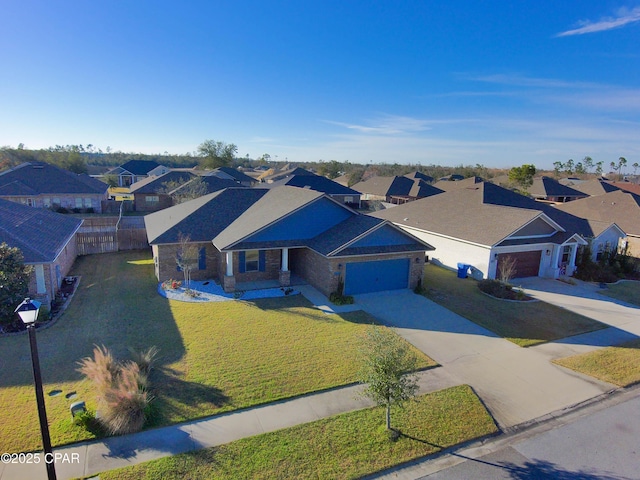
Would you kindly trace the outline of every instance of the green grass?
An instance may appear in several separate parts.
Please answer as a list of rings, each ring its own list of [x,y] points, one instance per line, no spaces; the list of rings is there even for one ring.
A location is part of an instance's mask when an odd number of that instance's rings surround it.
[[[459,279],[457,273],[429,264],[425,268],[425,277],[424,284],[427,298],[507,339],[520,346],[526,347],[605,328],[606,325],[591,319],[543,302],[510,302],[493,298],[483,294],[477,286],[477,281],[471,278]]]
[[[626,302],[631,304],[640,305],[640,281],[624,281],[614,285],[610,285],[605,289],[597,290],[600,294]]]
[[[554,363],[618,386],[623,387],[629,386],[640,382],[640,338],[614,347],[609,347],[587,353],[555,360]]]
[[[207,478],[304,479],[344,479],[364,476],[439,451],[444,448],[497,432],[497,427],[484,407],[469,386],[459,386],[422,396],[406,403],[405,409],[393,408],[392,424],[404,434],[395,442],[389,440],[384,424],[384,409],[372,408],[348,413],[306,424],[233,442],[222,446],[170,457],[100,474],[100,479],[174,479],[178,480]]]
[[[50,328],[38,331],[38,343],[52,443],[56,445],[92,438],[92,434],[80,427],[73,426],[68,408],[73,401],[84,400],[90,409],[96,409],[95,395],[91,386],[76,370],[79,359],[91,355],[94,344],[107,346],[119,360],[129,358],[129,347],[140,350],[156,345],[160,350],[158,362],[150,377],[152,393],[155,398],[151,426],[164,425],[277,400],[354,382],[357,368],[354,345],[359,334],[376,319],[362,312],[328,316],[316,309],[300,295],[249,302],[186,303],[167,300],[159,295],[149,251],[79,257],[71,274],[83,276],[78,291],[64,315]],[[41,446],[27,335],[0,338],[0,451],[16,452],[36,449]],[[433,366],[434,362],[417,351],[421,367]],[[47,393],[55,389],[62,390],[63,394],[52,398]],[[76,399],[66,399],[65,394],[76,391]]]

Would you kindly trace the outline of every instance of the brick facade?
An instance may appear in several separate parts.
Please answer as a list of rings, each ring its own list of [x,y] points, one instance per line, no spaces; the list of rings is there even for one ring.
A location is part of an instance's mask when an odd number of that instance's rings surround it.
[[[77,256],[77,250],[76,237],[74,235],[57,257],[53,263],[34,265],[34,270],[30,276],[29,287],[29,293],[30,297],[42,302],[48,309],[51,303],[59,289],[63,278],[67,276],[73,265]],[[44,276],[44,292],[38,292],[36,276],[38,268],[42,268]]]
[[[165,194],[151,193],[141,193],[139,194],[134,194],[134,211],[141,212],[153,212],[165,209],[173,205],[173,200],[171,196]],[[153,198],[157,198],[159,201],[147,201]]]
[[[160,282],[171,279],[182,280],[184,275],[183,272],[178,270],[176,260],[177,252],[180,246],[179,244],[170,244],[166,245],[154,245],[152,248],[154,260],[156,268],[156,276]],[[203,280],[212,279],[219,280],[220,265],[220,261],[223,256],[210,242],[195,243],[199,250],[205,247],[205,269],[200,270],[199,265],[191,271],[191,280]]]

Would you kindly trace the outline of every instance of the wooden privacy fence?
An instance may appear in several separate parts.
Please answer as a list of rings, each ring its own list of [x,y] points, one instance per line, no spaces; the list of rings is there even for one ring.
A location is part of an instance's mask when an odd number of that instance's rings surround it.
[[[143,249],[149,247],[143,217],[122,217],[118,223],[118,217],[92,217],[84,219],[83,223],[76,235],[78,255],[83,255],[114,252],[124,250]]]

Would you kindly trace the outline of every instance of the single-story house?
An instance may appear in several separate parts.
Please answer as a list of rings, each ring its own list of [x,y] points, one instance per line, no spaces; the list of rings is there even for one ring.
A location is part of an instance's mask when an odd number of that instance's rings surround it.
[[[307,189],[283,186],[271,189],[228,188],[145,216],[148,239],[152,247],[156,276],[161,281],[179,277],[176,259],[185,238],[198,249],[198,266],[191,273],[192,279],[212,279],[220,283],[228,293],[242,288],[242,283],[263,280],[277,280],[282,287],[290,285],[292,275],[300,277],[326,295],[338,290],[339,282],[343,282],[345,295],[395,289],[414,288],[422,278],[426,251],[433,250],[430,245],[414,237],[387,221],[360,214],[325,194]]]
[[[130,186],[129,190],[134,199],[134,211],[143,212],[154,212],[168,207],[174,204],[170,192],[179,186],[188,182],[197,177],[193,173],[186,171],[169,171],[161,175],[146,178],[135,183]]]
[[[616,186],[611,182],[596,178],[597,179],[593,179],[585,181],[581,181],[577,183],[570,183],[566,185],[589,196],[596,196],[605,194],[613,191],[620,190],[620,188]]]
[[[439,194],[442,190],[431,185],[420,179],[413,179],[403,176],[385,177],[375,176],[363,181],[355,184],[350,188],[362,193],[362,200],[377,200],[397,205],[413,201],[417,199]]]
[[[77,174],[43,162],[27,162],[0,173],[0,198],[32,207],[41,208],[48,208],[53,210],[64,209],[69,211],[102,213],[102,201],[108,200],[108,185],[85,174]]]
[[[386,210],[376,212],[370,215],[391,221],[413,235],[434,246],[436,250],[432,258],[433,262],[455,269],[459,263],[471,266],[476,278],[496,278],[504,262],[515,261],[515,277],[537,276],[555,278],[566,275],[572,275],[576,267],[576,257],[579,247],[587,244],[590,239],[615,242],[624,237],[624,232],[614,223],[588,222],[491,183],[483,182],[469,188],[457,189]]]
[[[108,171],[105,175],[108,176],[116,176],[118,180],[118,187],[127,187],[146,178],[161,175],[171,170],[170,168],[159,164],[155,161],[141,160],[130,160],[124,164]]]
[[[354,208],[360,208],[361,204],[361,193],[355,190],[337,183],[323,176],[321,176],[308,172],[304,174],[295,174],[274,182],[266,184],[267,188],[272,188],[280,186],[289,186],[309,189],[327,194],[327,195],[340,202],[348,205]]]
[[[636,257],[640,257],[640,196],[624,190],[615,190],[608,193],[578,200],[565,204],[557,205],[556,209],[590,221],[605,222],[615,222],[626,234],[626,241],[628,245],[630,254]],[[604,239],[598,242],[594,242],[593,250],[597,253],[610,249],[618,248],[618,243],[610,239]]]
[[[404,175],[404,176],[413,180],[422,180],[427,183],[432,183],[434,180],[434,178],[428,175],[418,171],[416,171],[409,173]]]
[[[534,178],[532,184],[527,191],[535,200],[556,203],[562,203],[584,198],[588,196],[586,193],[562,184],[551,177],[543,176]]]
[[[4,242],[11,247],[16,247],[20,249],[24,257],[24,263],[33,266],[29,287],[29,296],[40,301],[49,308],[64,279],[71,268],[77,256],[76,241],[76,233],[82,224],[82,220],[71,216],[55,213],[45,209],[34,208],[0,199],[0,243]]]

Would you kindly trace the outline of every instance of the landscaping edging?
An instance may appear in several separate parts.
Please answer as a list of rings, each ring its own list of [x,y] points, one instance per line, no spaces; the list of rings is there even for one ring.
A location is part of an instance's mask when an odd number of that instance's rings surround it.
[[[514,303],[531,303],[540,302],[541,300],[531,297],[528,298],[530,299],[516,300],[506,299],[498,297],[496,297],[480,290],[479,290],[482,294],[490,298],[502,301]]]
[[[65,302],[62,306],[57,312],[49,321],[42,323],[38,323],[36,327],[38,331],[47,329],[54,325],[62,315],[70,303],[74,296],[77,290],[81,280],[82,276],[74,276],[76,280],[73,291],[69,294]],[[21,331],[15,332],[0,333],[0,338],[7,337],[23,335],[28,333],[27,329]]]

